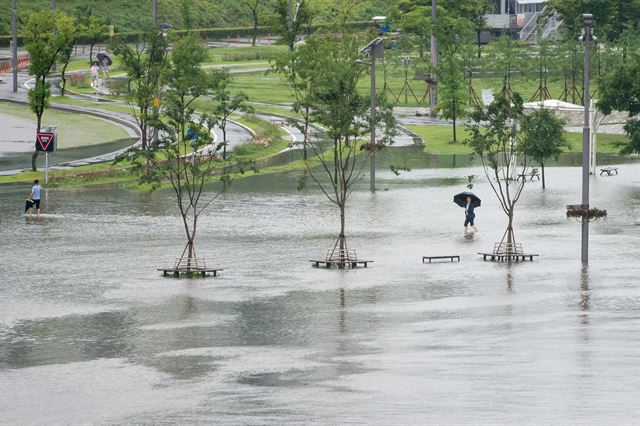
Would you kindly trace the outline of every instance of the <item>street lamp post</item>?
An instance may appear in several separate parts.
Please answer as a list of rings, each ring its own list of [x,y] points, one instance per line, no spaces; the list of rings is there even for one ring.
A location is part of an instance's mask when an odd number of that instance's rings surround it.
[[[590,69],[590,40],[592,37],[592,28],[593,18],[592,14],[583,14],[582,19],[584,27],[583,33],[584,47],[584,116],[583,139],[583,154],[582,177],[582,208],[584,213],[582,217],[581,254],[581,259],[584,264],[588,263],[588,257],[589,219],[586,213],[589,208],[589,178],[590,152],[590,96],[589,91]]]
[[[17,73],[18,75],[17,48],[17,0],[13,0],[12,5],[12,63],[13,85],[13,93],[17,92],[18,80]]]
[[[437,101],[437,74],[434,72],[438,65],[438,53],[437,40],[434,28],[432,26],[430,51],[432,71],[430,79],[430,96],[431,94],[430,103],[430,115],[435,117],[435,113]],[[431,4],[432,20],[432,25],[435,26],[437,19],[437,0],[432,0]]]
[[[370,191],[375,192],[376,153],[377,146],[376,141],[376,79],[375,75],[376,69],[376,59],[382,59],[384,56],[383,38],[378,37],[369,43],[363,48],[360,51],[360,53],[369,55],[371,62],[369,63],[359,60],[355,62],[362,64],[366,64],[371,66],[371,77],[370,90],[371,108],[370,115],[371,113],[370,145],[371,149],[370,160]]]

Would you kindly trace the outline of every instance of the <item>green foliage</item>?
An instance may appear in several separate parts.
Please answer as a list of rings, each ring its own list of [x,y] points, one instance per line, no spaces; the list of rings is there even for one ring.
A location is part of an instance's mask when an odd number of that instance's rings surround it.
[[[564,119],[558,117],[550,110],[543,108],[535,110],[522,118],[521,125],[521,133],[522,135],[520,148],[523,153],[530,156],[539,163],[543,163],[548,158],[556,158],[563,152],[563,148],[568,148],[568,143],[565,132],[563,128],[566,123]]]
[[[437,109],[444,118],[453,120],[453,142],[457,141],[456,127],[457,119],[467,114],[466,113],[468,94],[465,79],[465,67],[464,53],[461,48],[463,41],[459,36],[452,39],[444,39],[448,42],[442,47],[442,59],[438,70],[439,80],[439,93]]]
[[[626,58],[621,58],[613,65],[611,70],[599,80],[601,90],[599,95],[598,108],[606,114],[610,114],[613,110],[624,111],[628,113],[630,117],[634,116],[640,113],[640,51],[638,51],[636,45],[636,50],[627,52]],[[640,121],[637,119],[629,118],[624,127],[625,132],[630,140],[629,144],[623,147],[621,154],[640,153]]]
[[[512,222],[515,205],[519,199],[525,184],[514,179],[518,169],[517,158],[518,152],[522,152],[518,147],[518,126],[523,117],[523,101],[519,93],[514,93],[511,101],[505,96],[499,95],[486,109],[476,108],[471,115],[471,122],[469,128],[471,135],[465,141],[481,159],[487,179],[497,197],[504,212],[509,218],[509,224],[505,235],[509,243],[513,241],[513,235]],[[521,173],[526,173],[528,166],[528,156],[523,154],[521,162]]]
[[[557,159],[562,152],[564,148],[568,148],[569,144],[565,132],[563,128],[566,123],[564,119],[559,118],[550,110],[542,108],[534,111],[522,118],[521,125],[521,130],[522,136],[519,147],[521,152],[525,155],[531,157],[541,165],[542,169],[542,182],[543,190],[546,186],[544,168],[545,161],[549,158],[553,158]]]
[[[155,98],[160,98],[160,85],[161,79],[165,72],[168,54],[168,41],[156,30],[151,29],[144,33],[141,40],[134,45],[127,43],[123,40],[117,40],[114,46],[114,53],[120,57],[123,67],[127,74],[127,84],[128,90],[127,101],[142,133],[142,148],[147,149],[150,127],[158,124],[158,111],[154,109],[153,103]]]
[[[48,12],[32,12],[27,14],[21,29],[25,47],[30,55],[29,73],[35,77],[35,87],[29,92],[29,105],[37,117],[37,130],[40,131],[41,119],[44,112],[48,105],[48,99],[50,95],[50,83],[46,81],[54,65],[60,56],[61,52],[68,51],[73,42],[75,32],[73,18],[61,12],[55,13]]]
[[[549,6],[561,14],[569,33],[568,38],[575,38],[581,33],[582,24],[581,16],[585,13],[592,13],[594,21],[594,27],[599,36],[605,36],[609,40],[616,40],[623,32],[627,28],[634,28],[637,32],[640,21],[640,0],[584,0],[580,1],[572,0],[550,0]]]
[[[232,94],[230,88],[232,77],[228,69],[221,70],[212,70],[211,79],[212,96],[215,102],[213,110],[213,115],[218,117],[218,125],[223,133],[223,140],[221,144],[223,151],[223,159],[226,159],[226,149],[227,145],[226,132],[226,128],[230,115],[238,111],[249,112],[253,112],[253,107],[249,104],[247,95],[242,92]]]

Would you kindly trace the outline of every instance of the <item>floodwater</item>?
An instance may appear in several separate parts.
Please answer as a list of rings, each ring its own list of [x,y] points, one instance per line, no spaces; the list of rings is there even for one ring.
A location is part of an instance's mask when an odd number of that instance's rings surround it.
[[[592,177],[592,206],[608,209],[609,219],[591,224],[591,262],[585,270],[580,263],[580,224],[565,218],[565,205],[580,203],[579,168],[547,168],[548,189],[544,193],[538,183],[528,183],[516,212],[516,237],[527,251],[541,254],[537,261],[509,265],[483,262],[476,252],[492,249],[507,223],[485,179],[478,178],[474,190],[484,201],[476,211],[480,233],[470,240],[462,236],[463,211],[451,202],[452,194],[465,190],[466,176],[483,174],[479,168],[415,170],[397,177],[387,172],[379,173],[379,192],[372,196],[364,188],[352,195],[348,221],[350,247],[374,262],[368,269],[331,270],[311,268],[307,260],[323,255],[336,236],[338,215],[317,190],[295,191],[298,175],[260,175],[237,182],[200,221],[198,255],[225,269],[220,279],[163,279],[155,269],[168,264],[181,252],[184,240],[170,191],[149,194],[107,189],[48,190],[45,216],[30,222],[19,213],[29,188],[0,187],[0,424],[280,424],[287,422],[306,424],[555,424],[638,425],[640,405],[640,164],[621,165],[619,177]],[[421,264],[421,255],[460,254],[461,263]]]

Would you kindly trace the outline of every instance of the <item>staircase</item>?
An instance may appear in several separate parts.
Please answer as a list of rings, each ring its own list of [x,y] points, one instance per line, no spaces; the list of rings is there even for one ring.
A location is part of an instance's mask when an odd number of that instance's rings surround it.
[[[543,39],[556,38],[557,34],[557,31],[563,22],[560,18],[560,16],[556,11],[549,15],[543,28],[539,28],[538,21],[541,16],[545,16],[546,6],[542,11],[534,13],[529,19],[519,33],[521,41],[526,41],[530,43],[537,43],[538,38]]]

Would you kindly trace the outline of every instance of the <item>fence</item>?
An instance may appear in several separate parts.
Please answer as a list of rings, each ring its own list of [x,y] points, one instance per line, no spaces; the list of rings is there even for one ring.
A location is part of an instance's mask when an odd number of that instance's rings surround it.
[[[5,59],[0,61],[0,74],[12,72],[13,69],[12,64],[12,59]],[[20,70],[27,68],[29,65],[30,59],[28,54],[18,56],[17,64],[17,69]]]

